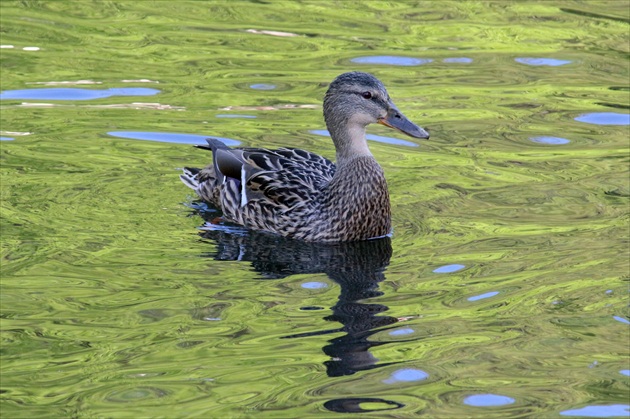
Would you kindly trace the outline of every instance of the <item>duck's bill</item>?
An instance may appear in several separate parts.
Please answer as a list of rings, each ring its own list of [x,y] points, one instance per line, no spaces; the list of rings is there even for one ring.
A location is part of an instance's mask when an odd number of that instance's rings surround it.
[[[395,108],[391,108],[385,117],[378,120],[378,123],[388,127],[396,129],[414,138],[429,139],[429,133],[424,129],[418,126],[412,122],[399,111]]]

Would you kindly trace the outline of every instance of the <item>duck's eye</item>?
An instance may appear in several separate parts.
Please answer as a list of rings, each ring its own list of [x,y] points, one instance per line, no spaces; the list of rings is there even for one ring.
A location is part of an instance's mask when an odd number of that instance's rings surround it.
[[[362,93],[362,97],[366,99],[371,99],[372,97],[372,96],[371,92],[367,91]]]

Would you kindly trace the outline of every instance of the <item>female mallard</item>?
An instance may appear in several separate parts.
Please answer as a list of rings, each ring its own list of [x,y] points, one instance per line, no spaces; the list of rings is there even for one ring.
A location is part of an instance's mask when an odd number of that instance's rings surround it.
[[[222,210],[225,219],[255,230],[263,230],[298,239],[315,242],[339,242],[363,240],[388,235],[391,230],[391,220],[389,196],[383,171],[369,150],[365,136],[365,127],[372,123],[378,123],[398,130],[414,138],[429,138],[429,134],[406,118],[395,106],[382,83],[372,75],[361,72],[349,72],[338,76],[331,84],[325,96],[323,110],[325,122],[336,149],[336,165],[326,158],[304,150],[289,148],[271,150],[258,148],[229,148],[217,139],[207,139],[208,145],[196,146],[213,152],[213,163],[203,169],[185,168],[180,178],[205,201]]]

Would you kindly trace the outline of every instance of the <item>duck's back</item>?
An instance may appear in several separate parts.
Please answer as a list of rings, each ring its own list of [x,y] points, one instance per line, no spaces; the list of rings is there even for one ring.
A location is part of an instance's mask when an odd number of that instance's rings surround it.
[[[313,220],[319,209],[322,193],[333,178],[336,170],[335,164],[319,155],[300,149],[281,148],[276,150],[254,149],[242,149],[245,162],[241,179],[229,178],[218,187],[220,192],[220,206],[226,218],[237,223],[253,229],[271,231],[291,238],[300,229],[300,225]]]

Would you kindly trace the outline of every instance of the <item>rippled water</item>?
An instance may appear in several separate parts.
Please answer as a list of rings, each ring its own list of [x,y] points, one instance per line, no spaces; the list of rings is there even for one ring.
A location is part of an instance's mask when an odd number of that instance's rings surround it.
[[[159,2],[1,2],[0,146],[2,265],[2,331],[1,412],[3,417],[336,417],[351,411],[366,417],[621,417],[629,415],[628,306],[629,90],[627,2],[422,2]],[[213,221],[219,214],[196,202],[178,178],[178,167],[204,165],[211,156],[190,146],[211,135],[242,146],[296,146],[335,156],[321,116],[321,101],[329,80],[351,68],[371,72],[383,80],[403,113],[431,131],[431,140],[419,143],[381,127],[369,127],[371,149],[386,171],[392,197],[394,237],[333,247],[294,242]]]

